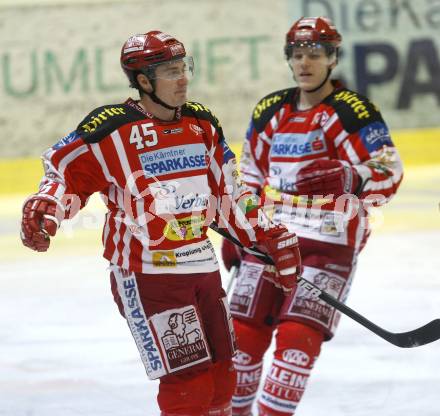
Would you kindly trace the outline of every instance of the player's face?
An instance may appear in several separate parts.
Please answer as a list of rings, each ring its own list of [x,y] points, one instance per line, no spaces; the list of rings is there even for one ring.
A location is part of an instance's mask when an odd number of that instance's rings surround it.
[[[315,46],[301,46],[293,48],[292,54],[289,63],[292,69],[296,81],[300,89],[309,90],[313,89],[321,84],[326,76],[329,67],[333,68],[335,64],[334,56],[328,57],[323,47]]]
[[[187,101],[188,71],[186,63],[182,60],[161,65],[156,68],[156,95],[163,101],[169,105],[175,107],[183,105]]]

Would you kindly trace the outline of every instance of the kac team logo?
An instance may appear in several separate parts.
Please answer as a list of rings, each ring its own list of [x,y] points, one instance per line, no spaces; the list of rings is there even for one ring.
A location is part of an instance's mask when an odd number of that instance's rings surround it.
[[[202,135],[204,132],[203,128],[199,126],[192,123],[189,124],[191,130],[197,135]]]
[[[294,349],[287,349],[289,350],[284,350],[282,355],[283,361],[302,367],[306,367],[309,363],[310,361],[310,357],[304,352],[300,350]]]
[[[252,357],[248,354],[245,352],[238,350],[237,349],[235,356],[233,357],[233,361],[235,364],[244,365],[249,365],[252,360]]]
[[[387,126],[381,122],[375,122],[368,125],[360,130],[359,134],[367,150],[371,153],[380,149],[385,146],[393,146]]]
[[[57,150],[75,141],[80,138],[79,134],[75,131],[73,131],[61,139],[52,147],[53,149]]]

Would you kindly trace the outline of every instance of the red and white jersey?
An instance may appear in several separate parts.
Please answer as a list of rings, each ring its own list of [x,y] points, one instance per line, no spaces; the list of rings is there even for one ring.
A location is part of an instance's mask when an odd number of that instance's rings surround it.
[[[205,106],[190,101],[181,107],[172,121],[162,121],[147,113],[130,98],[126,103],[100,107],[91,112],[72,133],[62,139],[43,155],[45,174],[39,192],[53,195],[66,205],[70,195],[68,207],[72,216],[76,207],[83,207],[94,192],[100,192],[108,209],[103,232],[104,255],[111,263],[132,271],[146,273],[192,273],[216,271],[218,267],[213,248],[206,235],[207,227],[213,219],[227,227],[230,233],[248,247],[255,238],[254,229],[239,225],[246,223],[242,210],[236,209],[237,199],[256,198],[237,181],[238,173],[234,155],[227,145],[219,122]]]
[[[299,91],[296,87],[275,92],[263,98],[255,107],[244,145],[240,165],[242,177],[248,187],[267,200],[276,201],[274,221],[282,223],[299,236],[353,247],[360,251],[369,234],[368,207],[384,204],[394,195],[402,179],[402,165],[398,154],[391,140],[389,131],[377,108],[365,98],[335,82],[335,91],[313,108],[303,111],[296,109],[296,103]],[[356,199],[344,196],[336,200],[314,195],[313,205],[307,205],[306,198],[297,197],[295,182],[298,170],[315,160],[320,158],[343,160],[354,166],[361,178],[362,185]]]

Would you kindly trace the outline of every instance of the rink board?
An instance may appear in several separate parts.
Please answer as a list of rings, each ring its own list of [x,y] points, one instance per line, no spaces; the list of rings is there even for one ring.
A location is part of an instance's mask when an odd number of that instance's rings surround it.
[[[434,165],[440,165],[440,129],[433,129],[401,130],[392,133],[393,140],[399,151],[405,167],[413,166]],[[24,194],[35,192],[42,175],[42,164],[40,160],[36,158],[27,159],[0,159],[0,177],[3,179],[0,182],[0,195],[11,194]],[[235,154],[239,157],[241,152],[241,140],[229,141],[231,147]]]

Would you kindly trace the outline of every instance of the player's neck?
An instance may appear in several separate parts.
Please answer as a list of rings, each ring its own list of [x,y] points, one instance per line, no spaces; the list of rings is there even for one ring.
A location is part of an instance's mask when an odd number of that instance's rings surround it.
[[[159,104],[154,102],[148,95],[143,95],[138,103],[145,111],[151,114],[157,118],[166,121],[170,121],[174,119],[176,110],[172,109],[168,109]]]
[[[298,101],[297,106],[299,110],[306,110],[311,108],[317,105],[324,100],[327,96],[331,94],[334,88],[330,80],[328,80],[320,89],[314,92],[307,92],[303,90],[300,91],[299,97]]]

